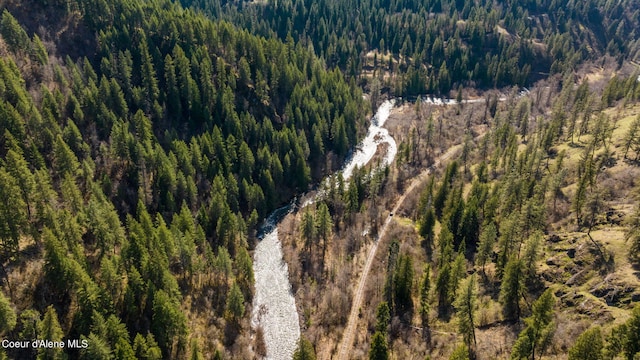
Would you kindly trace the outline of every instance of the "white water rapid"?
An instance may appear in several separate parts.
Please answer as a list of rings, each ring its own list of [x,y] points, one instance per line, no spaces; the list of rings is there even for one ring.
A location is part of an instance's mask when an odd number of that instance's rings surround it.
[[[291,360],[300,336],[299,319],[288,276],[288,268],[283,259],[281,244],[278,238],[277,224],[292,208],[291,204],[275,211],[265,222],[262,229],[263,236],[255,248],[253,268],[255,280],[255,293],[253,301],[252,328],[262,327],[267,353],[267,359],[278,360]],[[372,159],[375,154],[379,144],[388,143],[387,149],[382,166],[390,164],[396,156],[397,146],[394,140],[383,126],[390,114],[395,101],[391,100],[383,103],[373,117],[366,137],[354,152],[342,169],[344,180],[348,179],[356,166],[364,166]]]
[[[396,156],[397,150],[397,146],[395,141],[389,134],[387,129],[382,127],[388,118],[395,102],[392,100],[387,100],[381,104],[371,121],[367,135],[347,162],[343,167],[341,171],[345,180],[350,178],[356,166],[361,167],[365,165],[372,159],[375,154],[379,144],[385,143],[389,144],[386,152],[382,166],[390,164]]]
[[[299,320],[294,298],[291,292],[291,287],[288,276],[288,265],[284,262],[281,244],[278,237],[277,223],[272,230],[266,234],[256,247],[254,257],[254,272],[256,289],[253,301],[252,327],[262,326],[267,353],[267,359],[291,359],[296,348],[300,335]]]

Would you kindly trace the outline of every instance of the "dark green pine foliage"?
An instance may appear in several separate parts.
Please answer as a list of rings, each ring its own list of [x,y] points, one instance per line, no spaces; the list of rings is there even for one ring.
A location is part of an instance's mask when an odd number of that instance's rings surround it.
[[[376,331],[385,334],[387,333],[391,318],[390,310],[387,302],[383,301],[378,305],[376,313],[376,325],[375,327]]]
[[[599,326],[594,326],[581,334],[577,339],[573,346],[569,349],[568,360],[600,360],[604,359],[603,352],[604,344],[601,329]]]
[[[426,265],[425,267],[423,276],[420,282],[419,297],[420,301],[419,312],[421,320],[422,328],[422,334],[425,341],[429,346],[431,343],[431,330],[430,326],[429,315],[431,307],[430,299],[431,277],[430,273],[431,269],[429,265]]]
[[[2,17],[0,21],[0,33],[5,41],[10,51],[15,52],[27,52],[30,50],[31,44],[29,37],[16,19],[5,9],[2,14]]]
[[[503,313],[506,319],[515,320],[519,320],[521,313],[521,307],[520,302],[524,292],[525,292],[525,280],[524,265],[522,260],[514,258],[507,263],[500,290],[500,301],[503,306]]]
[[[371,345],[369,353],[369,360],[385,360],[389,359],[389,352],[388,348],[387,341],[385,334],[378,331],[376,331],[372,338]]]
[[[12,258],[18,252],[20,236],[26,230],[27,218],[26,204],[20,195],[21,191],[19,183],[4,167],[0,167],[0,263]]]
[[[545,349],[549,346],[555,330],[555,324],[553,320],[555,302],[555,298],[551,289],[547,289],[532,305],[532,315],[524,320],[526,327],[519,335],[513,347],[510,358],[513,360],[526,359],[535,359],[537,354],[540,358],[544,353]]]
[[[477,348],[477,344],[475,332],[475,326],[474,319],[477,308],[477,295],[475,275],[472,275],[461,282],[456,299],[454,304],[458,318],[458,331],[463,336],[466,347],[472,351],[470,351],[473,355]]]
[[[298,346],[293,355],[293,360],[315,360],[316,358],[315,351],[310,341],[301,336],[298,343]]]
[[[308,42],[329,66],[341,68],[348,76],[358,77],[364,68],[371,66],[398,76],[388,81],[396,95],[402,96],[429,93],[447,93],[461,85],[473,84],[485,87],[499,87],[516,84],[523,86],[540,77],[542,73],[562,73],[575,67],[579,63],[606,53],[620,59],[633,55],[637,47],[626,44],[639,24],[633,12],[633,0],[620,1],[613,4],[598,0],[591,0],[577,4],[544,1],[510,2],[501,5],[491,1],[432,0],[426,1],[377,0],[365,2],[350,0],[308,2],[301,0],[268,2],[260,5],[227,2],[220,0],[181,0],[181,4],[202,10],[212,17],[225,19],[265,36]],[[381,55],[393,55],[389,63],[377,61]],[[377,56],[372,58],[363,55],[373,50]],[[585,35],[579,39],[574,36],[577,31]]]
[[[397,278],[395,274],[397,267],[399,252],[399,245],[398,241],[394,239],[389,246],[388,256],[387,271],[384,288],[384,294],[386,302],[391,311],[391,313],[395,314],[395,306],[396,282]]]
[[[42,283],[35,289],[34,298],[42,299],[17,315],[20,319],[35,318],[28,311],[43,315],[47,325],[54,337],[88,339],[95,346],[78,354],[79,358],[183,358],[191,354],[186,294],[198,294],[192,304],[206,304],[209,324],[222,334],[225,321],[246,332],[246,305],[252,301],[254,276],[249,246],[262,217],[326,174],[310,169],[323,168],[329,155],[340,161],[363,134],[366,108],[361,91],[337,70],[329,70],[307,46],[254,36],[226,22],[209,20],[168,1],[150,3],[137,0],[97,1],[71,0],[64,5],[34,1],[7,4],[0,20],[0,36],[7,50],[0,62],[0,268],[12,261],[30,261],[19,251],[26,248],[34,260],[44,260]],[[323,255],[333,227],[327,205],[322,205],[312,222],[314,247],[321,245]],[[39,38],[40,34],[61,34],[60,24],[44,22],[34,30],[32,18],[72,19],[77,28],[61,31],[65,35]],[[9,358],[33,357],[38,354],[8,350]],[[102,322],[112,325],[117,337],[99,329]],[[33,326],[22,329],[33,339],[41,330]],[[14,327],[10,312],[3,311],[6,327]],[[12,286],[5,271],[0,271],[0,283]],[[361,180],[358,197],[363,197],[365,185]],[[66,349],[49,357],[64,357]]]
[[[173,350],[174,346],[183,347],[185,346],[187,332],[185,314],[179,309],[179,304],[176,299],[172,299],[164,290],[158,290],[153,296],[153,301],[152,306],[153,310],[152,327],[153,332],[156,336],[164,357],[169,357]]]
[[[444,177],[440,186],[434,197],[434,207],[435,213],[440,220],[442,219],[446,204],[448,198],[455,180],[457,173],[458,166],[456,160],[447,166]]]
[[[419,223],[419,232],[421,236],[425,239],[425,246],[428,254],[431,254],[432,249],[435,237],[434,229],[436,222],[436,216],[434,210],[432,206],[428,206]]]
[[[0,291],[0,322],[2,325],[0,328],[0,334],[6,333],[12,330],[16,326],[17,320],[16,314],[11,305],[8,299]]]
[[[47,309],[43,317],[42,321],[38,323],[38,334],[42,339],[46,339],[52,341],[63,341],[63,332],[59,322],[57,313],[54,307],[50,305]],[[48,348],[42,347],[38,349],[37,359],[63,359],[63,349],[56,347]]]
[[[625,330],[626,333],[622,342],[622,348],[625,355],[627,359],[635,359],[640,352],[640,305],[636,305],[633,310],[630,318],[624,325]]]
[[[393,299],[394,303],[394,313],[407,319],[411,319],[411,315],[413,311],[412,291],[414,276],[413,262],[411,256],[406,254],[404,254],[399,256],[396,264],[396,268],[393,275],[394,291]]]
[[[435,285],[435,291],[437,295],[438,303],[438,310],[439,316],[443,317],[448,315],[454,300],[452,294],[456,291],[452,287],[453,283],[454,273],[453,265],[454,259],[453,240],[453,236],[446,226],[443,226],[438,238],[439,246],[438,270]]]

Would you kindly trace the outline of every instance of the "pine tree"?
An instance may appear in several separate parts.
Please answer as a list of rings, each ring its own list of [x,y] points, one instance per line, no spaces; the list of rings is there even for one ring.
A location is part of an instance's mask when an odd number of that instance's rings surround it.
[[[14,17],[5,9],[2,14],[2,18],[0,21],[0,32],[10,51],[13,52],[22,51],[26,52],[30,50],[31,44],[30,39],[25,31]]]
[[[141,61],[141,72],[144,98],[140,99],[142,102],[142,107],[146,114],[151,114],[153,108],[157,102],[160,93],[156,73],[149,50],[147,39],[144,33],[140,32],[141,38],[138,49]]]
[[[38,327],[41,320],[40,318],[40,314],[37,310],[29,309],[23,311],[20,315],[20,326],[21,330],[18,337],[22,340],[29,340],[37,338],[38,331]]]
[[[333,147],[336,151],[339,156],[344,156],[348,149],[348,140],[346,130],[346,126],[343,117],[339,117],[332,122],[331,129],[331,136]]]
[[[395,283],[396,278],[394,275],[398,258],[399,248],[399,243],[395,238],[389,245],[387,265],[387,273],[384,286],[384,298],[391,309],[391,313],[395,313],[394,304],[394,297],[396,284]]]
[[[120,359],[132,360],[136,360],[136,358],[132,348],[128,341],[122,338],[119,338],[116,344],[113,352],[115,358]]]
[[[133,348],[136,358],[140,359],[151,360],[158,360],[162,359],[162,355],[161,351],[152,334],[150,333],[147,334],[146,338],[139,333],[134,337]]]
[[[301,234],[304,244],[305,251],[309,254],[314,244],[317,234],[316,224],[315,217],[311,209],[307,208],[303,214],[300,226],[300,230]]]
[[[75,176],[78,169],[79,169],[80,165],[77,158],[66,143],[64,141],[61,135],[58,135],[55,142],[54,147],[54,166],[58,173],[61,177],[68,174]]]
[[[454,292],[451,288],[453,273],[452,265],[453,257],[453,237],[451,233],[444,225],[439,236],[440,257],[438,260],[438,274],[436,280],[435,289],[438,299],[438,311],[440,316],[446,315],[450,309],[452,302],[451,294]]]
[[[513,258],[507,263],[500,291],[500,301],[503,306],[503,312],[506,319],[513,320],[518,320],[520,317],[520,300],[522,297],[525,290],[525,277],[523,271],[523,265],[521,260]]]
[[[629,256],[632,260],[636,262],[640,261],[640,206],[636,206],[636,208],[634,211],[625,221],[628,227],[625,233],[625,240],[630,243],[629,250]]]
[[[640,304],[635,306],[632,312],[631,317],[625,324],[626,330],[626,335],[623,344],[623,349],[626,356],[628,360],[635,360],[640,352]]]
[[[203,360],[205,359],[200,349],[200,347],[196,338],[192,338],[191,345],[191,360]]]
[[[322,238],[322,260],[324,265],[325,252],[327,247],[327,243],[331,236],[333,225],[334,225],[327,205],[325,202],[321,202],[316,213],[316,223],[317,233],[320,238]]]
[[[484,274],[485,265],[490,258],[493,248],[497,238],[497,230],[493,222],[491,222],[483,228],[482,232],[480,236],[480,241],[476,258],[476,265],[480,265]]]
[[[25,228],[27,221],[26,205],[22,199],[18,181],[14,178],[2,167],[0,167],[0,267],[7,260],[13,257],[18,250],[19,239]]]
[[[555,298],[551,289],[547,289],[532,305],[532,315],[525,319],[526,328],[520,333],[513,347],[510,358],[514,360],[525,358],[535,359],[536,352],[542,355],[552,339],[555,328],[555,324],[553,321],[553,312],[555,304]]]
[[[467,348],[474,352],[477,347],[475,332],[475,324],[474,319],[477,308],[477,294],[475,276],[471,275],[460,284],[456,300],[454,304],[458,318],[458,331],[463,337]]]
[[[391,317],[390,313],[390,309],[386,301],[382,301],[377,307],[376,316],[376,325],[375,327],[376,331],[385,334],[387,333],[390,322]]]
[[[244,298],[240,289],[235,282],[231,287],[227,300],[225,311],[229,320],[238,323],[243,316],[245,311]]]
[[[466,277],[466,260],[464,254],[461,252],[456,255],[455,259],[451,265],[451,276],[449,289],[450,289],[449,300],[452,305],[457,298],[457,294],[459,287],[460,281]]]
[[[34,34],[32,44],[32,57],[38,62],[42,65],[48,65],[48,54],[46,49],[40,38],[37,34]]]
[[[152,308],[153,312],[151,328],[155,336],[158,340],[158,344],[162,349],[163,357],[167,357],[171,354],[174,347],[174,342],[183,343],[186,341],[187,332],[185,315],[180,309],[179,305],[176,300],[171,298],[164,290],[157,290],[153,297],[153,304]]]
[[[540,252],[543,240],[543,234],[539,231],[535,231],[527,240],[525,246],[525,250],[522,258],[524,270],[526,274],[526,278],[529,279],[533,278],[536,274],[536,263],[540,255]]]
[[[360,205],[360,200],[361,200],[359,195],[358,188],[356,185],[355,176],[349,184],[346,194],[346,198],[345,200],[348,212],[351,213],[355,213],[359,211]],[[358,168],[354,169],[354,173],[358,172]]]
[[[312,344],[302,335],[298,341],[298,346],[293,355],[293,360],[315,360],[316,358],[315,352]]]
[[[431,307],[429,298],[430,294],[431,281],[430,278],[430,266],[426,264],[424,271],[423,277],[420,283],[420,306],[419,310],[422,324],[422,331],[423,337],[429,346],[431,342],[431,332],[429,318],[429,314]]]
[[[387,342],[386,337],[383,333],[379,332],[375,332],[372,338],[371,347],[369,353],[369,360],[388,360],[389,358]]]
[[[166,98],[165,102],[169,116],[177,119],[182,116],[182,109],[180,100],[175,67],[173,59],[170,54],[167,54],[164,61],[164,70],[165,80]]]
[[[16,314],[11,305],[9,301],[1,291],[0,294],[0,336],[12,330],[16,326],[17,320]]]
[[[425,246],[427,249],[427,253],[430,255],[434,240],[434,229],[436,221],[436,216],[434,210],[432,206],[428,206],[426,210],[419,223],[419,232],[421,236],[425,239]]]
[[[252,291],[254,283],[254,279],[253,264],[251,257],[247,249],[242,245],[237,251],[235,263],[235,267],[237,270],[237,276],[236,280],[246,300],[250,302],[252,298]]]
[[[446,203],[449,193],[453,188],[454,184],[457,179],[458,175],[458,165],[457,161],[453,161],[447,166],[440,190],[438,192],[435,197],[434,201],[434,205],[435,211],[439,218],[443,217],[442,216],[442,212],[447,204]]]
[[[624,157],[626,160],[629,151],[633,146],[638,144],[640,141],[639,135],[640,131],[640,114],[631,124],[627,132],[624,137]],[[636,153],[636,160],[638,156]]]
[[[57,312],[51,304],[47,309],[43,318],[38,327],[38,332],[39,338],[54,341],[62,341],[64,334],[58,320]],[[63,359],[64,357],[63,349],[58,347],[47,348],[42,347],[38,349],[37,360],[44,360]]]
[[[438,295],[438,311],[441,316],[447,314],[451,305],[450,295],[451,273],[451,265],[448,263],[439,268],[438,274],[436,282],[436,291]]]
[[[412,260],[410,255],[401,255],[398,259],[394,273],[394,282],[395,286],[394,291],[394,314],[405,314],[413,312],[412,290],[414,273]]]
[[[469,360],[470,358],[469,350],[465,344],[461,344],[455,349],[448,359],[451,360]]]
[[[599,326],[594,326],[581,334],[577,339],[573,346],[569,349],[568,358],[570,360],[604,360],[603,351],[603,347],[604,347],[602,334]]]
[[[474,197],[467,202],[461,222],[460,232],[463,237],[466,251],[476,252],[478,245],[480,228],[479,217],[479,208],[477,199]]]
[[[99,336],[92,332],[86,337],[82,336],[81,338],[87,341],[91,345],[86,348],[80,350],[80,359],[85,360],[108,360],[112,358],[112,350],[107,341]]]
[[[34,175],[30,170],[26,161],[22,155],[10,149],[6,155],[6,164],[7,170],[15,180],[20,190],[21,195],[26,208],[27,217],[31,219],[31,205],[33,202],[34,193],[36,184]]]

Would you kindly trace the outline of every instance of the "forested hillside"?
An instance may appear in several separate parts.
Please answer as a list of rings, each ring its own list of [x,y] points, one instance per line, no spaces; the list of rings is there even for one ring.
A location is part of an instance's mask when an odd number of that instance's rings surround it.
[[[568,359],[636,359],[640,350],[640,322],[639,223],[640,85],[637,70],[628,76],[618,75],[606,80],[580,79],[572,73],[539,83],[528,95],[514,92],[501,100],[490,93],[484,103],[441,106],[420,102],[403,105],[386,123],[399,145],[396,163],[388,169],[376,169],[375,164],[360,170],[347,182],[329,182],[316,203],[284,221],[284,246],[303,326],[302,334],[320,359]],[[358,314],[353,343],[343,344],[350,311]],[[366,260],[374,255],[373,266],[363,290],[356,286]],[[354,308],[352,303],[361,290],[363,301]]]
[[[215,22],[167,1],[3,1],[0,34],[0,337],[14,341],[38,339],[88,339],[90,346],[84,349],[0,349],[0,358],[40,358],[127,359],[194,358],[250,358],[248,314],[253,291],[253,275],[249,244],[261,217],[335,167],[362,134],[366,112],[361,91],[336,71],[327,71],[314,54],[299,44],[258,37],[224,22]]]
[[[489,88],[515,85],[528,86],[538,79],[571,69],[586,60],[595,60],[606,54],[622,59],[638,59],[640,49],[636,33],[639,26],[637,2],[630,0],[617,1],[595,0],[572,2],[543,0],[501,1],[428,0],[424,1],[384,0],[359,1],[355,0],[275,0],[261,1],[179,0],[182,4],[202,10],[214,18],[224,18],[259,34],[285,39],[290,35],[294,40],[312,47],[330,66],[338,66],[348,76],[358,78],[377,74],[380,82],[372,87],[386,86],[392,88],[394,94],[403,96],[430,93],[446,93],[461,86]]]
[[[348,181],[338,176],[320,184],[319,197],[281,223],[283,247],[303,334],[294,358],[336,357],[356,290],[364,301],[354,312],[357,333],[347,355],[356,358],[424,358],[481,359],[507,358],[636,359],[640,350],[640,283],[639,272],[640,228],[637,181],[640,152],[639,1],[463,0],[269,0],[263,1],[179,0],[0,0],[0,340],[12,341],[0,347],[0,359],[252,359],[266,356],[264,328],[251,329],[250,316],[254,294],[253,250],[261,221],[273,210],[304,193],[339,166],[365,133],[366,118],[384,96],[416,99],[415,95],[456,96],[456,105],[437,106],[429,102],[404,105],[389,130],[399,144],[395,164],[378,168],[384,145],[368,167],[357,169]],[[371,276],[362,290],[354,286],[369,249],[379,246]],[[64,346],[34,348],[18,342],[36,339],[64,342]]]

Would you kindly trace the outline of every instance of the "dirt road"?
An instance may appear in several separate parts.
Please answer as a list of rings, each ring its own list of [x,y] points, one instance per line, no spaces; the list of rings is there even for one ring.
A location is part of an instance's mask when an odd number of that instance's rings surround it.
[[[349,352],[352,347],[358,323],[358,315],[363,300],[364,288],[376,254],[380,241],[386,234],[390,223],[393,217],[389,215],[368,254],[367,259],[360,277],[356,291],[354,295],[352,305],[347,324],[344,331],[336,359],[341,360],[345,360],[349,359]],[[404,202],[405,198],[432,173],[431,168],[427,168],[414,178],[411,183],[396,202],[391,214],[396,214]],[[462,147],[462,143],[452,147],[443,154],[439,156],[432,166],[432,168],[438,167],[442,163],[446,161],[456,154]]]

